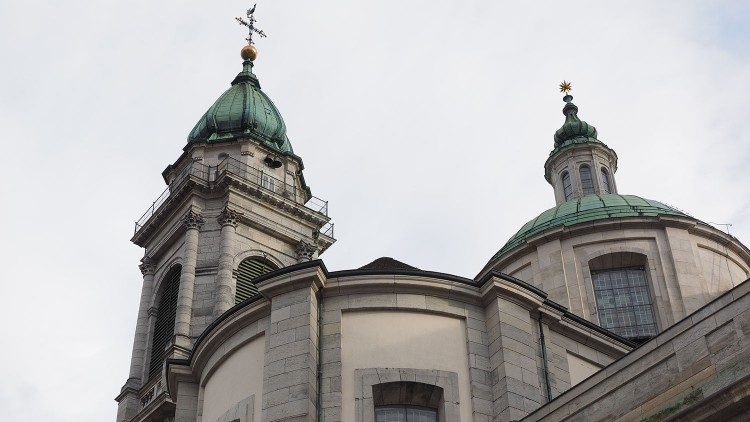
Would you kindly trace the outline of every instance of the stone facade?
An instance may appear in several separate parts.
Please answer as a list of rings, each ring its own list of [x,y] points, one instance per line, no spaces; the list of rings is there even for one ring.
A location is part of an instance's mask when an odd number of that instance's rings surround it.
[[[179,421],[201,421],[206,402],[203,390],[211,383],[219,385],[220,367],[249,342],[263,335],[265,352],[252,358],[263,362],[263,381],[236,397],[246,397],[253,391],[262,391],[262,400],[253,402],[262,408],[262,421],[325,421],[372,420],[372,410],[378,396],[393,383],[416,383],[434,390],[445,421],[494,421],[519,419],[548,401],[547,382],[554,398],[571,385],[567,355],[574,354],[595,363],[598,369],[625,355],[632,347],[625,341],[566,311],[563,307],[548,300],[543,292],[510,277],[494,273],[480,283],[444,274],[421,271],[381,271],[361,270],[328,272],[321,261],[311,261],[266,274],[257,283],[262,295],[237,306],[220,317],[201,337],[189,358],[171,361],[167,371],[168,391],[176,400],[176,411],[194,412],[192,416],[182,416]],[[182,389],[187,389],[189,397],[184,405],[180,401]],[[415,332],[427,336],[422,341],[411,337]],[[226,383],[224,388],[236,389],[236,384]],[[441,347],[428,346],[433,341]],[[373,350],[368,355],[360,350]]]
[[[196,145],[188,148],[182,156],[164,172],[165,181],[170,184],[164,200],[147,213],[137,226],[133,242],[146,249],[142,267],[144,274],[141,302],[133,350],[130,375],[119,396],[118,421],[130,420],[156,401],[160,402],[155,411],[172,406],[171,399],[165,396],[163,377],[149,377],[150,350],[159,300],[165,275],[176,265],[181,265],[181,272],[173,338],[170,342],[167,357],[177,358],[189,356],[194,342],[214,320],[235,304],[235,272],[242,259],[258,255],[281,267],[291,265],[302,259],[311,259],[329,247],[335,241],[330,235],[319,231],[330,220],[322,210],[304,206],[310,195],[305,189],[298,162],[294,158],[284,156],[281,168],[269,168],[262,159],[272,152],[251,139],[219,145]]]
[[[509,274],[526,281],[549,294],[551,299],[566,306],[574,313],[598,324],[599,320],[591,275],[592,270],[636,265],[645,267],[648,279],[651,297],[655,305],[657,324],[660,330],[665,329],[750,277],[750,251],[736,239],[716,229],[687,218],[661,216],[608,220],[570,227],[562,227],[539,234],[525,244],[489,263],[478,277],[494,270]]]

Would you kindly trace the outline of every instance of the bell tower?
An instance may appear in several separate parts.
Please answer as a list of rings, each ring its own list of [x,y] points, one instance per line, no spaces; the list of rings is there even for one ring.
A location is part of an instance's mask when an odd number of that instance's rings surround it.
[[[555,132],[554,139],[554,148],[545,164],[545,178],[553,186],[556,204],[559,205],[570,200],[593,194],[602,195],[618,193],[614,175],[617,169],[617,156],[615,152],[597,138],[598,134],[596,128],[578,117],[578,107],[572,103],[573,97],[569,93],[572,85],[568,82],[563,82],[560,86],[560,90],[566,94],[563,99],[566,104],[563,109],[566,120],[562,127]]]
[[[259,53],[252,40],[252,34],[266,36],[255,25],[254,8],[248,12],[247,19],[237,18],[249,31],[248,44],[241,49],[242,68],[229,87],[200,118],[191,132],[180,156],[162,172],[167,187],[136,222],[132,242],[145,249],[140,266],[143,282],[129,376],[118,397],[118,421],[157,420],[175,407],[164,390],[164,365],[167,359],[188,357],[197,338],[211,323],[236,304],[259,294],[252,280],[267,272],[316,258],[335,242],[327,202],[313,196],[304,178],[302,159],[293,152],[281,114],[263,90],[252,68]]]

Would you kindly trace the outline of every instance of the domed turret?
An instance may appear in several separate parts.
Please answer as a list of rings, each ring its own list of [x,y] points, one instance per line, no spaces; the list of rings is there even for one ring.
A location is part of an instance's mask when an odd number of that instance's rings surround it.
[[[561,204],[569,200],[593,194],[606,194],[617,193],[614,177],[614,173],[617,169],[617,156],[615,152],[601,141],[597,139],[598,135],[596,128],[578,117],[578,107],[572,103],[573,97],[565,92],[563,113],[566,117],[564,124],[554,133],[554,147],[545,164],[545,178],[554,187],[556,203]]]
[[[198,121],[188,136],[188,143],[205,143],[222,142],[240,138],[254,138],[271,148],[282,153],[294,153],[286,134],[286,126],[280,113],[268,96],[262,91],[257,77],[253,72],[253,61],[257,56],[257,49],[251,45],[243,47],[241,54],[244,60],[243,69],[233,80],[229,89],[222,94]]]

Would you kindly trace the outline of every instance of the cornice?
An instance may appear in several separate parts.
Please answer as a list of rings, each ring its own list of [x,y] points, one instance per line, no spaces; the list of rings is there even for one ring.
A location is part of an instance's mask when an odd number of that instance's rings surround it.
[[[209,184],[203,182],[190,176],[177,186],[167,199],[134,235],[130,241],[144,248],[162,226],[172,217],[173,213],[181,207],[185,198],[198,193],[202,196],[209,195],[226,195],[230,189],[235,189],[259,201],[270,208],[309,223],[319,230],[330,221],[329,217],[283,196],[279,194],[269,192],[263,188],[246,182],[241,178],[235,177],[229,173],[224,173],[220,178]],[[248,219],[248,215],[239,215],[235,221]]]

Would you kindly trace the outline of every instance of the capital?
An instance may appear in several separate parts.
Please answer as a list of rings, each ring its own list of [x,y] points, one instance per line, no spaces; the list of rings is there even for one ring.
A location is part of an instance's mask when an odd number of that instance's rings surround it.
[[[243,214],[243,213],[231,209],[227,205],[222,211],[217,218],[217,221],[223,226],[228,226],[237,227],[239,220]]]
[[[139,266],[140,271],[141,271],[143,276],[152,275],[155,273],[155,265],[154,261],[150,258],[149,257],[145,257],[141,260],[141,264]]]
[[[183,223],[187,229],[199,229],[205,222],[205,221],[201,214],[194,212],[191,208],[191,210],[187,212],[183,218]]]
[[[315,255],[317,251],[317,247],[314,245],[307,242],[303,240],[297,243],[296,247],[296,251],[298,262],[310,261],[315,258]]]

